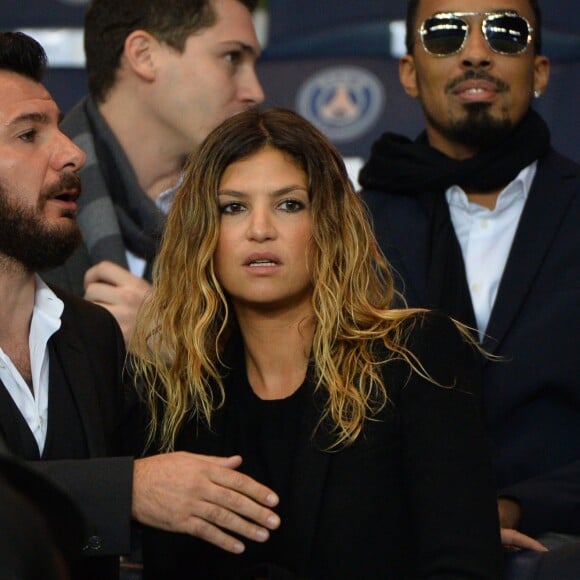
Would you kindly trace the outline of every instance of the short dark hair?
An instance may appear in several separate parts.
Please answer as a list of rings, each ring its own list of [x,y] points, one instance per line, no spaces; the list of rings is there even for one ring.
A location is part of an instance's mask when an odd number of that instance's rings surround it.
[[[214,25],[216,18],[212,0],[92,0],[86,12],[84,41],[89,92],[97,102],[103,102],[114,84],[126,38],[135,30],[144,30],[152,34],[160,41],[165,43],[181,53],[184,49],[187,38],[196,31]],[[252,12],[256,7],[258,0],[237,0]]]
[[[37,82],[41,81],[47,65],[47,57],[43,48],[36,40],[25,34],[20,32],[0,32],[0,70],[5,70],[14,72]]]
[[[419,6],[421,0],[408,0],[407,6],[406,25],[406,47],[408,55],[414,52],[415,37],[418,26],[416,19]],[[541,10],[539,4],[539,0],[528,0],[534,14],[535,19],[533,40],[536,53],[541,55],[542,39],[542,21]]]

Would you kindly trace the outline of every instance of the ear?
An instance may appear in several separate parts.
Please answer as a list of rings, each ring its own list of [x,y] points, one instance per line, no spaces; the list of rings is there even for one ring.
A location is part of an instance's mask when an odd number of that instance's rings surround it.
[[[540,94],[544,93],[548,85],[550,73],[550,62],[548,58],[542,55],[536,55],[534,62],[534,92]]]
[[[413,98],[418,98],[419,94],[417,83],[416,68],[414,58],[414,56],[410,54],[406,54],[399,60],[399,76],[401,84],[408,95]]]
[[[123,54],[125,62],[134,74],[149,82],[155,80],[155,53],[159,47],[159,43],[155,37],[149,33],[143,30],[136,30],[127,36],[125,41]]]

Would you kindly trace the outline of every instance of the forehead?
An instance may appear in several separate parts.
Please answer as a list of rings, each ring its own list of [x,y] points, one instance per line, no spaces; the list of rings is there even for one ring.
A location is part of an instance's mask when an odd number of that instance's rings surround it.
[[[421,0],[419,6],[417,14],[417,22],[419,23],[433,14],[443,12],[488,12],[506,10],[514,11],[528,19],[533,25],[535,20],[533,11],[528,0]]]
[[[222,183],[239,179],[243,179],[250,176],[255,177],[257,181],[264,181],[266,173],[269,181],[273,174],[277,180],[284,181],[290,179],[297,184],[305,184],[307,179],[305,172],[294,158],[285,152],[273,147],[269,146],[262,148],[246,157],[237,160],[228,165],[225,169],[222,176]]]
[[[216,15],[216,20],[214,25],[203,29],[193,35],[213,40],[217,42],[237,42],[251,47],[258,53],[259,46],[253,23],[252,16],[248,9],[238,0],[213,0],[212,4]]]
[[[23,114],[29,114],[40,113],[48,116],[57,122],[59,115],[58,107],[50,94],[42,84],[12,72],[0,70],[0,127],[4,126]]]

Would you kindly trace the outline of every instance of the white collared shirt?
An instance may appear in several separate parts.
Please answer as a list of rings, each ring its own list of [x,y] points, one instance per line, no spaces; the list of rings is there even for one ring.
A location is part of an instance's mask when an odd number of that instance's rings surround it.
[[[28,425],[37,442],[40,454],[42,455],[46,439],[48,414],[49,378],[49,363],[48,340],[61,326],[61,316],[64,309],[64,304],[40,278],[36,275],[36,286],[35,299],[30,327],[29,340],[29,347],[33,390],[33,394],[28,385],[9,357],[0,349],[0,378]]]
[[[450,215],[462,253],[466,274],[477,325],[481,340],[485,333],[517,227],[536,172],[537,162],[534,162],[519,173],[499,194],[495,208],[491,210],[468,200],[466,193],[457,184],[446,190],[446,199],[449,206]]]

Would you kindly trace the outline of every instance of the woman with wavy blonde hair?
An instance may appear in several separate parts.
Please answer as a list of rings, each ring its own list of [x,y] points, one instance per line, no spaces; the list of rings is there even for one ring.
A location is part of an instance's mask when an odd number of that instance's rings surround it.
[[[151,577],[184,578],[276,577],[275,570],[305,578],[389,578],[428,577],[497,578],[501,573],[500,541],[493,482],[478,400],[473,387],[477,353],[462,332],[445,316],[424,311],[394,309],[392,275],[373,237],[364,209],[349,180],[339,152],[311,124],[289,110],[273,109],[265,111],[251,110],[232,117],[211,133],[186,168],[184,182],[173,203],[155,270],[153,292],[141,314],[133,342],[138,380],[143,383],[151,418],[150,445],[162,450],[184,450],[216,456],[242,455],[241,469],[279,494],[280,529],[264,535],[263,542],[247,543],[242,554],[230,554],[191,538],[152,531],[146,535],[146,570]]]

